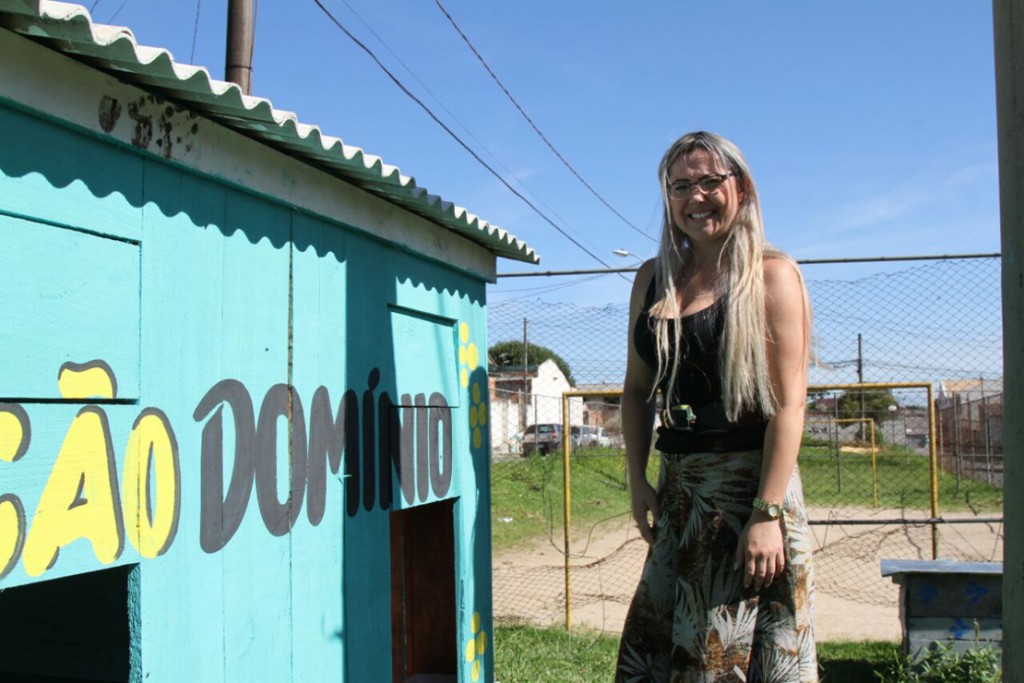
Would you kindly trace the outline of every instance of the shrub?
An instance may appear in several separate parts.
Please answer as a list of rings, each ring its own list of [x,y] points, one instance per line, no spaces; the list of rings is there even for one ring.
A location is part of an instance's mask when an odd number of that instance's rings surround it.
[[[1000,652],[992,647],[976,647],[964,653],[958,653],[954,648],[952,643],[941,644],[933,643],[926,654],[916,661],[908,656],[898,655],[884,672],[876,674],[882,683],[998,683],[1002,680]]]

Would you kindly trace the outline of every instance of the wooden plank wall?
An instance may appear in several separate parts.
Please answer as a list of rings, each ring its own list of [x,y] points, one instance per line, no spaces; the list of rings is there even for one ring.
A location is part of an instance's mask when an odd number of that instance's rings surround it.
[[[131,632],[132,677],[142,680],[390,680],[392,666],[390,512],[444,500],[452,502],[455,635],[460,680],[491,680],[490,550],[486,412],[486,374],[477,359],[486,350],[484,288],[481,280],[344,225],[54,120],[0,98],[0,269],[11,282],[4,299],[0,346],[6,355],[0,390],[0,590],[137,564],[137,585],[124,606]]]

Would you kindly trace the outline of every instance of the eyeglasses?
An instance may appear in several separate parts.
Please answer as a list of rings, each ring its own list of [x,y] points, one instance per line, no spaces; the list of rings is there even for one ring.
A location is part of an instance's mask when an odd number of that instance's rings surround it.
[[[699,189],[703,195],[707,195],[711,194],[718,190],[729,177],[735,176],[735,172],[725,174],[712,174],[706,175],[693,182],[685,180],[680,180],[667,186],[669,196],[674,199],[683,200],[690,198],[695,187]]]

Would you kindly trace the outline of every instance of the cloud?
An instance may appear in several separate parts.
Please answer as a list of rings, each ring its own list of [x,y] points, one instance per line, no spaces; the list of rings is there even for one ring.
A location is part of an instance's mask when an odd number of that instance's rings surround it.
[[[906,186],[876,193],[872,196],[854,201],[836,211],[838,219],[830,222],[824,231],[836,235],[867,227],[881,227],[881,225],[906,216],[936,198],[935,193],[922,186],[916,187]]]
[[[945,185],[955,187],[970,184],[982,180],[986,182],[998,182],[998,164],[991,162],[980,163],[965,167],[954,172],[946,179]]]
[[[957,192],[968,192],[981,186],[990,186],[997,181],[997,165],[991,162],[982,162],[950,170],[943,168],[936,171],[948,171],[943,175],[938,174],[920,175],[884,189],[863,188],[861,198],[854,199],[831,210],[831,217],[820,223],[815,232],[817,239],[828,236],[843,237],[857,230],[861,238],[880,236],[892,241],[894,224],[902,235],[907,225],[940,225],[948,222],[948,214],[955,209],[960,200],[955,196]]]

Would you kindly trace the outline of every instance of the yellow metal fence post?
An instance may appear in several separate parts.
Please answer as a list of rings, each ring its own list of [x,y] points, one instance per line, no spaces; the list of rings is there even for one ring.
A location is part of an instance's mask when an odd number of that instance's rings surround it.
[[[563,489],[564,519],[564,549],[566,630],[572,630],[571,567],[571,544],[570,535],[571,513],[571,486],[570,453],[571,431],[569,398],[575,398],[621,396],[621,391],[612,392],[592,391],[571,391],[562,393],[563,455]]]
[[[874,420],[870,418],[871,448],[873,483],[873,503],[876,508],[880,506],[877,455],[875,428]]]
[[[927,389],[929,433],[929,440],[931,504],[931,516],[934,521],[939,515],[939,489],[938,478],[939,466],[935,440],[935,410],[933,398],[933,385],[928,384]],[[939,554],[938,543],[938,530],[937,523],[932,521],[932,549],[933,559],[938,559]]]
[[[564,548],[565,592],[566,629],[571,631],[572,625],[571,592],[570,541],[571,503],[570,452],[571,431],[568,394],[564,393],[562,397],[563,432],[562,446],[563,458],[563,493],[564,515]]]

